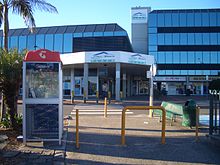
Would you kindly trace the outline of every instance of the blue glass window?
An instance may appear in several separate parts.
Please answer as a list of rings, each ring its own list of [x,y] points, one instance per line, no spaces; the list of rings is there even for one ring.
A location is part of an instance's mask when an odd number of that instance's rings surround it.
[[[172,45],[172,34],[170,33],[165,33],[165,45]]]
[[[166,71],[166,75],[173,75],[173,70],[166,70],[165,73]]]
[[[209,13],[210,17],[210,26],[216,26],[217,24],[217,14],[215,12],[211,12]]]
[[[188,63],[190,64],[194,64],[195,62],[195,56],[194,52],[188,52]]]
[[[203,70],[203,74],[206,75],[210,75],[210,70]]]
[[[205,45],[209,45],[210,44],[209,37],[209,33],[203,33],[203,44]]]
[[[187,13],[187,26],[194,26],[194,14],[192,13]]]
[[[180,33],[180,45],[187,45],[187,34],[185,33]]]
[[[188,45],[194,45],[195,43],[195,38],[194,33],[189,33],[187,34],[188,36]]]
[[[78,38],[83,37],[82,33],[75,33],[73,34],[74,38]]]
[[[165,14],[162,13],[158,14],[157,20],[158,18],[158,27],[164,27],[164,15]]]
[[[157,51],[157,46],[149,46],[149,51]]]
[[[202,26],[209,26],[209,13],[202,13]]]
[[[54,41],[53,36],[53,34],[46,34],[45,37],[45,48],[49,50],[54,50],[53,47],[54,49],[53,45]]]
[[[176,75],[180,75],[180,70],[173,70],[173,74]]]
[[[149,45],[157,45],[157,35],[155,34],[149,34]]]
[[[218,12],[217,15],[217,26],[220,26],[220,12]]]
[[[180,26],[186,26],[186,13],[180,13]]]
[[[213,75],[218,75],[218,70],[210,70],[210,74]]]
[[[216,37],[218,37],[217,34],[218,33],[210,33],[210,44],[213,45],[217,45],[218,41],[218,38]]]
[[[201,62],[206,63],[210,63],[210,53],[208,52],[203,52],[203,61]]]
[[[173,45],[179,45],[180,43],[180,37],[179,33],[174,33],[172,34],[173,36]]]
[[[162,33],[158,33],[158,45],[164,45],[165,44],[164,39],[164,34]]]
[[[54,50],[59,52],[62,53],[63,51],[63,45],[62,47],[63,43],[63,34],[55,34],[54,43]]]
[[[167,13],[163,14],[165,15],[165,27],[171,27],[171,21],[172,21],[171,17],[171,13]]]
[[[84,32],[83,35],[83,37],[92,37],[93,35],[93,33],[91,32]]]
[[[172,52],[166,52],[166,63],[169,64],[173,63],[173,61]]]
[[[195,26],[201,26],[202,24],[202,18],[201,20],[202,16],[201,13],[195,13]]]
[[[180,55],[180,63],[185,64],[186,64],[188,60],[187,59],[187,52],[181,52]]]
[[[148,18],[149,22],[148,23],[149,27],[156,27],[157,25],[157,15],[155,14],[149,14],[149,20]]]
[[[202,71],[200,70],[196,70],[196,75],[202,75]]]
[[[165,53],[163,52],[158,52],[158,57],[157,62],[160,63],[165,63]]]
[[[25,36],[19,36],[19,51],[21,51],[27,48],[27,44],[26,46],[27,42],[26,44],[27,40],[27,37]]]
[[[195,75],[195,70],[188,70],[188,75]]]
[[[172,26],[174,27],[178,27],[179,25],[179,14],[177,13],[172,13]]]
[[[11,37],[10,38],[10,48],[18,48],[18,36],[13,36]]]
[[[112,32],[106,31],[108,32],[104,32],[104,36],[113,36],[113,32]]]
[[[183,75],[187,75],[188,73],[188,71],[186,70],[181,70],[181,73],[179,74]]]
[[[220,44],[220,33],[217,33],[218,43],[219,46]]]
[[[28,35],[27,49],[30,50],[34,50],[35,48],[36,43],[35,42],[35,35]]]
[[[103,32],[95,32],[94,31],[93,36],[98,37],[99,36],[103,36],[104,35]]]
[[[38,34],[40,35],[36,35],[36,46],[39,48],[44,48],[45,46],[45,39],[43,34]]]
[[[151,33],[157,33],[157,28],[148,28],[148,32]]]
[[[64,42],[63,40],[64,44],[63,43],[64,48],[63,49],[64,53],[68,53],[72,52],[73,38],[73,37],[72,33],[65,33],[64,36]]]
[[[158,75],[165,75],[166,74],[165,70],[158,70]]]
[[[127,36],[127,33],[124,31],[115,31],[114,34],[114,36]],[[156,28],[155,27],[155,29],[156,29]]]
[[[215,63],[216,64],[218,60],[218,56],[217,52],[212,52],[210,53],[211,57],[210,60],[211,58],[211,63],[214,64]]]
[[[203,42],[202,33],[195,33],[195,45],[202,45]]]
[[[202,64],[204,62],[202,61],[203,57],[202,52],[195,52],[195,62],[198,64]]]
[[[180,56],[179,52],[173,52],[173,63],[177,64],[180,63]]]
[[[220,64],[220,52],[218,52],[218,62],[216,63]]]

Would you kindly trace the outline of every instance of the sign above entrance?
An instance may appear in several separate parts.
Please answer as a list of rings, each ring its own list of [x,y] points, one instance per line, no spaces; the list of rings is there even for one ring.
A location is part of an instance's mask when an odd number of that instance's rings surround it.
[[[154,62],[154,56],[143,54],[135,53],[120,51],[103,51],[99,52],[95,51],[97,52],[81,52],[77,53],[63,54],[61,55],[61,59],[63,63],[63,65],[79,64],[86,63],[124,63],[142,65],[152,65]]]

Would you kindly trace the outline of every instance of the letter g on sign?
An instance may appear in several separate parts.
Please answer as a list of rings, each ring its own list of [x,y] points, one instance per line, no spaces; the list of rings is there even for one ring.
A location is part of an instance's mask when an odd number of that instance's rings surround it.
[[[39,54],[39,56],[43,59],[47,58],[46,57],[45,53],[47,52],[45,51],[41,51]]]

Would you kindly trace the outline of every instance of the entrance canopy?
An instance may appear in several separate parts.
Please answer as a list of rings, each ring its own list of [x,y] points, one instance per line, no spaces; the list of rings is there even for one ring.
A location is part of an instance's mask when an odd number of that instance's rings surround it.
[[[154,62],[154,56],[143,54],[135,53],[120,51],[104,51],[98,52],[100,51],[96,51],[92,52],[80,52],[76,53],[62,54],[61,56],[61,60],[63,63],[63,65],[79,64],[86,63],[125,63],[130,64],[145,65],[152,65]]]

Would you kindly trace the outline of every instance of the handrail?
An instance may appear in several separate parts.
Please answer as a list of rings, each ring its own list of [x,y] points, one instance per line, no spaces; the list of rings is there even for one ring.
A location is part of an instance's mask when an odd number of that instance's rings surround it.
[[[122,113],[121,131],[121,144],[124,145],[125,145],[125,114],[126,110],[144,110],[159,109],[162,111],[162,126],[161,139],[162,137],[161,142],[163,144],[165,144],[165,133],[166,117],[166,112],[164,107],[160,106],[127,106],[123,108]]]
[[[76,148],[79,149],[79,111],[80,110],[76,109]]]

